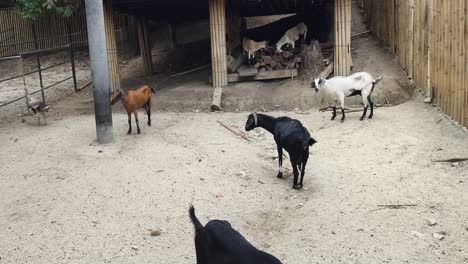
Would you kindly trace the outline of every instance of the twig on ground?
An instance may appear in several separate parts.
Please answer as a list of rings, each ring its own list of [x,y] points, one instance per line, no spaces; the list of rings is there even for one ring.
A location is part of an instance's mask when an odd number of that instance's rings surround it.
[[[219,124],[234,134],[246,140],[247,141],[251,142],[251,140],[239,131],[237,131],[221,122],[222,121],[217,121],[218,125]]]
[[[435,160],[433,161],[436,162],[445,162],[450,163],[459,162],[468,161],[468,158],[449,158],[451,159]]]
[[[376,205],[379,207],[384,207],[390,209],[399,209],[407,207],[414,207],[419,205],[416,204],[390,204],[386,205]]]

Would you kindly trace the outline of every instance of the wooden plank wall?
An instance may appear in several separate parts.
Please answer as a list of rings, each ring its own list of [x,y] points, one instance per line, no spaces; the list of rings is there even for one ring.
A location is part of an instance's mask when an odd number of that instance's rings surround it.
[[[68,32],[67,25],[70,24],[73,42],[87,42],[86,16],[84,10],[75,14],[68,19],[56,14],[51,14],[47,15],[35,22],[39,47],[39,49],[56,47],[68,44]],[[30,21],[23,19],[19,11],[13,7],[6,9],[0,9],[0,32],[12,29],[4,34],[0,33],[0,45],[13,44],[17,44],[9,47],[0,47],[0,57],[10,56],[14,56],[20,53],[35,50],[32,31],[32,24]],[[126,15],[120,15],[115,13],[114,18],[116,29],[119,33],[128,23],[129,19]],[[118,42],[125,40],[123,34],[118,34]]]
[[[359,0],[365,14],[366,23],[375,36],[385,44],[398,58],[400,63],[410,77],[421,87],[425,88],[427,95],[434,99],[442,111],[446,113],[456,122],[468,128],[468,80],[467,76],[468,66],[468,10],[468,4],[466,0],[453,0],[449,1],[439,0]]]

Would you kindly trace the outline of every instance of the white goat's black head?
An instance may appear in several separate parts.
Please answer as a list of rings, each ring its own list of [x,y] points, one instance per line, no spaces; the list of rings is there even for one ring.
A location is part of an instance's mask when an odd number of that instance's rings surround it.
[[[315,78],[313,83],[311,83],[312,88],[315,88],[315,90],[317,93],[320,89],[321,85],[322,85],[325,83],[325,79],[321,78]]]
[[[257,127],[258,125],[258,117],[256,112],[254,112],[249,115],[245,126],[245,130],[248,131],[249,131]]]

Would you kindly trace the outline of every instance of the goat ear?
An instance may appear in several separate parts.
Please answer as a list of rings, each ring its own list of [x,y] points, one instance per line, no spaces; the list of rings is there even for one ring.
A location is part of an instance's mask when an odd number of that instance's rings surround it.
[[[309,146],[311,146],[316,143],[317,143],[317,141],[311,137],[311,139],[310,137],[308,144],[309,142]]]

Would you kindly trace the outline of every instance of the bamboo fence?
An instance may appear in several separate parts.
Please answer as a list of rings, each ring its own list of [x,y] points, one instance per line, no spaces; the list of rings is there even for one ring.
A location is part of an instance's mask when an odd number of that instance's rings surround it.
[[[36,31],[38,49],[52,48],[67,45],[69,42],[69,28],[72,33],[71,37],[73,43],[87,43],[87,38],[86,17],[84,9],[67,18],[52,13],[46,15],[34,22],[34,26]],[[33,34],[33,23],[23,18],[17,8],[7,8],[5,9],[0,9],[0,57],[16,56],[22,53],[36,50]],[[129,16],[114,13],[114,23],[116,31],[117,42],[125,44],[127,36],[128,23],[133,23],[133,19]]]
[[[366,23],[375,36],[388,46],[391,51],[398,57],[400,63],[406,71],[409,77],[413,79],[419,86],[425,88],[427,95],[437,103],[441,110],[448,114],[453,120],[463,126],[468,127],[468,80],[467,76],[468,60],[468,4],[466,0],[358,0],[365,13]]]

